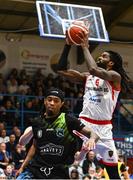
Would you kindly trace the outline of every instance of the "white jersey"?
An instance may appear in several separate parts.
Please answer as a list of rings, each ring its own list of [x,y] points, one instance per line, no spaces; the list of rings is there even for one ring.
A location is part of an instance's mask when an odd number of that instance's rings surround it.
[[[105,164],[112,165],[117,164],[118,160],[117,153],[113,138],[112,131],[112,122],[111,124],[112,115],[114,111],[117,101],[117,100],[120,90],[118,90],[114,89],[113,84],[110,83],[112,82],[107,81],[95,76],[89,75],[86,80],[84,97],[83,106],[82,112],[80,113],[79,117],[84,124],[88,127],[92,129],[99,137],[100,138],[96,144],[96,148],[95,151],[96,153],[103,162]],[[111,156],[110,152],[111,153],[113,154]]]
[[[94,120],[99,120],[99,122],[104,121],[109,121],[112,119],[112,115],[115,108],[118,96],[120,91],[119,90],[115,90],[111,84],[111,82],[104,80],[95,76],[89,75],[86,80],[85,89],[85,93],[83,99],[84,99],[83,103],[83,107],[82,111],[79,116],[80,118],[85,117]]]

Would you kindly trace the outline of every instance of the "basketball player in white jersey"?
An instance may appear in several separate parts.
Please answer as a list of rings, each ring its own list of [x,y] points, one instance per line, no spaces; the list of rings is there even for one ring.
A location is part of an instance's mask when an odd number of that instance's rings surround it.
[[[109,175],[110,179],[120,179],[118,172],[118,159],[116,149],[113,138],[112,131],[112,115],[114,111],[121,88],[127,90],[128,90],[128,83],[129,79],[124,70],[122,66],[122,60],[121,56],[117,53],[113,51],[106,51],[102,53],[96,61],[92,57],[88,48],[88,35],[84,33],[82,41],[82,47],[86,63],[87,63],[89,73],[81,73],[77,71],[73,70],[67,70],[67,59],[70,48],[69,41],[67,37],[67,43],[65,46],[62,54],[57,68],[59,73],[72,79],[73,78],[78,81],[81,80],[85,82],[85,90],[83,98],[83,107],[81,112],[79,115],[79,119],[86,125],[91,128],[99,135],[100,139],[97,143],[95,151],[99,159],[105,166]]]

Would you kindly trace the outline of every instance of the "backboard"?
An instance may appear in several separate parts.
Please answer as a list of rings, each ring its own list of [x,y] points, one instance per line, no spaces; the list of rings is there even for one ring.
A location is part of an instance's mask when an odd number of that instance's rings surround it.
[[[86,26],[89,26],[90,31],[90,35],[89,40],[93,41],[108,42],[109,42],[108,34],[107,33],[102,12],[102,9],[98,7],[86,6],[71,4],[53,2],[43,1],[36,1],[37,12],[38,16],[39,24],[40,35],[45,37],[64,38],[65,38],[65,33],[66,29],[70,26],[72,22],[76,20],[85,22]]]

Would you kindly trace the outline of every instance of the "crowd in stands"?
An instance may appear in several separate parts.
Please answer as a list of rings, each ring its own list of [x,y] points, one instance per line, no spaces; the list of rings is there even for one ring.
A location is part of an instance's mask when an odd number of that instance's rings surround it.
[[[13,127],[11,133],[8,135],[7,133],[5,124],[2,122],[0,122],[0,177],[2,177],[6,179],[13,179],[15,178],[15,174],[16,172],[20,167],[26,156],[26,147],[22,146],[19,145],[19,139],[22,133],[20,129],[16,126]]]
[[[46,90],[52,87],[54,87],[61,88],[65,93],[65,97],[77,97],[79,92],[81,91],[81,92],[83,91],[81,87],[74,83],[66,80],[62,76],[58,75],[55,76],[52,74],[51,73],[46,76],[45,77],[40,68],[32,75],[27,75],[27,73],[25,69],[24,69],[19,72],[18,71],[15,67],[14,69],[12,69],[10,73],[5,77],[4,78],[2,74],[0,74],[0,93],[6,93],[13,94],[26,95],[45,96]]]

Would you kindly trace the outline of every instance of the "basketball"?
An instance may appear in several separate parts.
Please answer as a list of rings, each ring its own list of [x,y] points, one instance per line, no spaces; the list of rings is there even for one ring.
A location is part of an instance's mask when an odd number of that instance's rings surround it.
[[[88,32],[87,27],[86,27],[81,24],[72,24],[68,29],[67,34],[69,41],[76,45],[80,45],[81,43],[81,39],[83,35],[82,36],[82,32]]]

